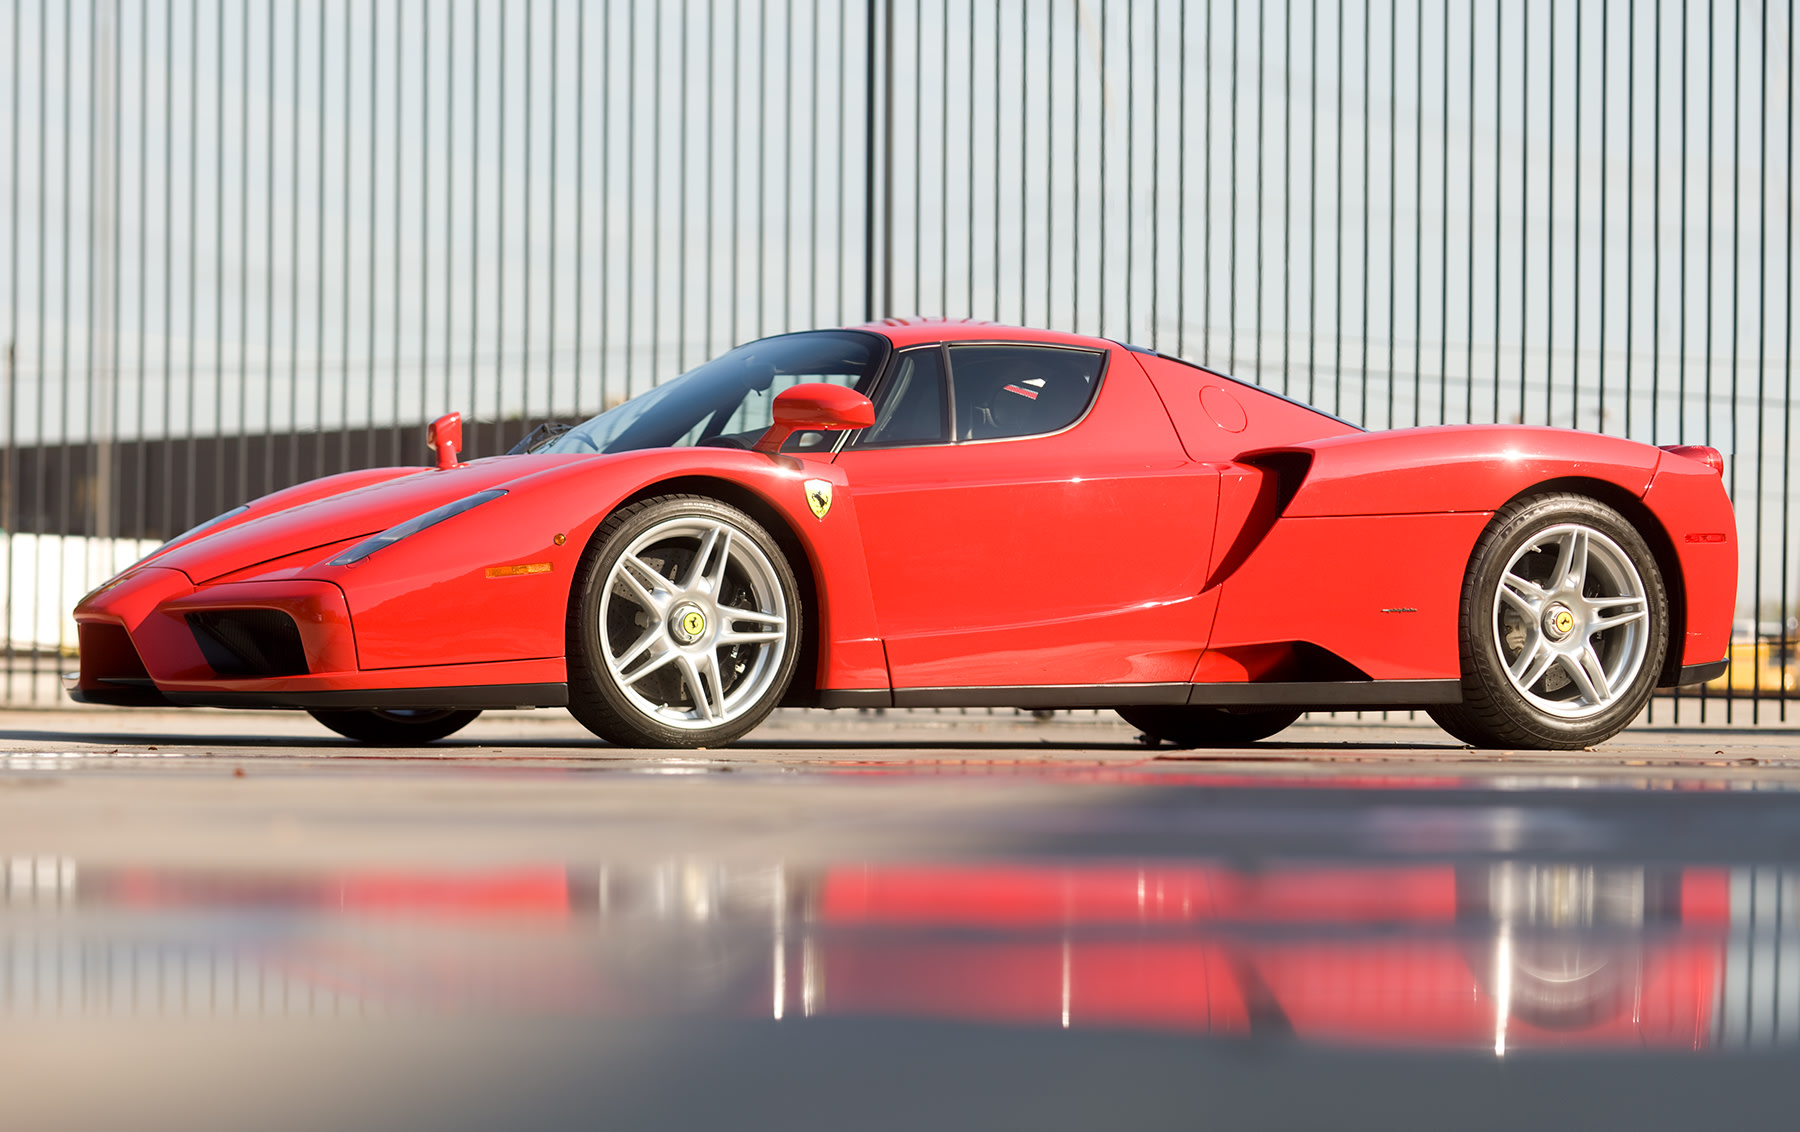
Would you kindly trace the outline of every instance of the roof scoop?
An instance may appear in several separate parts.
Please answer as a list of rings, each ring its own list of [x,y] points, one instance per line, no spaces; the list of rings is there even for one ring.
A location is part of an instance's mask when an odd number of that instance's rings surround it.
[[[461,415],[457,412],[451,412],[436,419],[427,428],[427,446],[436,456],[436,465],[440,470],[456,467],[459,463],[459,453],[463,445]]]

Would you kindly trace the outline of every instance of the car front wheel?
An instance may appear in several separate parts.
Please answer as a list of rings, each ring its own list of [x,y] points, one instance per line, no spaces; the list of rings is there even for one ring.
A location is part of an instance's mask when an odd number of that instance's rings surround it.
[[[1499,510],[1477,544],[1466,574],[1461,601],[1460,640],[1463,703],[1430,709],[1431,716],[1453,736],[1479,747],[1578,749],[1610,739],[1631,722],[1647,704],[1659,677],[1668,645],[1669,602],[1661,574],[1644,539],[1619,512],[1589,497],[1556,493],[1514,502]]]
[[[593,732],[615,745],[666,748],[726,745],[758,725],[780,700],[795,670],[801,633],[801,610],[793,572],[771,536],[743,511],[708,497],[680,495],[648,499],[620,509],[601,525],[584,556],[572,595],[568,629],[569,711]]]

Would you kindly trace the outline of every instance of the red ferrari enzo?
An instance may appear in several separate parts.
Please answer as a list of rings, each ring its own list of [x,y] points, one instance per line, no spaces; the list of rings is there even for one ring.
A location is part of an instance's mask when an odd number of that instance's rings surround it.
[[[376,468],[327,477],[264,496],[183,534],[84,598],[77,607],[82,667],[65,682],[82,703],[300,708],[351,739],[387,744],[426,742],[451,734],[488,707],[564,706],[606,741],[637,747],[720,746],[746,733],[777,705],[1111,707],[1151,736],[1182,745],[1241,744],[1274,735],[1308,709],[1424,708],[1453,735],[1474,745],[1577,749],[1612,737],[1638,714],[1656,688],[1702,682],[1723,670],[1734,603],[1735,527],[1718,452],[1547,428],[1474,425],[1367,432],[1309,407],[1167,356],[1101,339],[959,321],[922,320],[789,334],[749,343],[572,428],[542,427],[510,454],[462,462],[455,415],[432,425],[436,468]]]

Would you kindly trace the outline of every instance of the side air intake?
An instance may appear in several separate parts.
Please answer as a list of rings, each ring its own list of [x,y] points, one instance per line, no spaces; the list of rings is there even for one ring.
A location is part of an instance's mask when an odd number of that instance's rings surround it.
[[[208,665],[222,677],[253,678],[304,675],[309,670],[297,625],[286,612],[267,609],[197,611],[186,614],[186,621]]]

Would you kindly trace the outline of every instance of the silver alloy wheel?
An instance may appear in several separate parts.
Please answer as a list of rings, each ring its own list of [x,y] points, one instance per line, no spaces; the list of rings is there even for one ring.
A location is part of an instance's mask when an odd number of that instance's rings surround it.
[[[753,538],[726,521],[706,516],[676,516],[653,526],[634,539],[613,564],[602,593],[598,621],[602,657],[618,690],[637,711],[665,726],[688,730],[712,729],[733,722],[755,707],[781,675],[789,627],[788,610],[776,569]]]
[[[1648,601],[1643,580],[1627,554],[1608,536],[1586,525],[1571,523],[1546,528],[1511,557],[1496,586],[1493,631],[1498,652],[1512,687],[1536,709],[1564,719],[1582,719],[1605,711],[1632,687],[1649,648]]]

